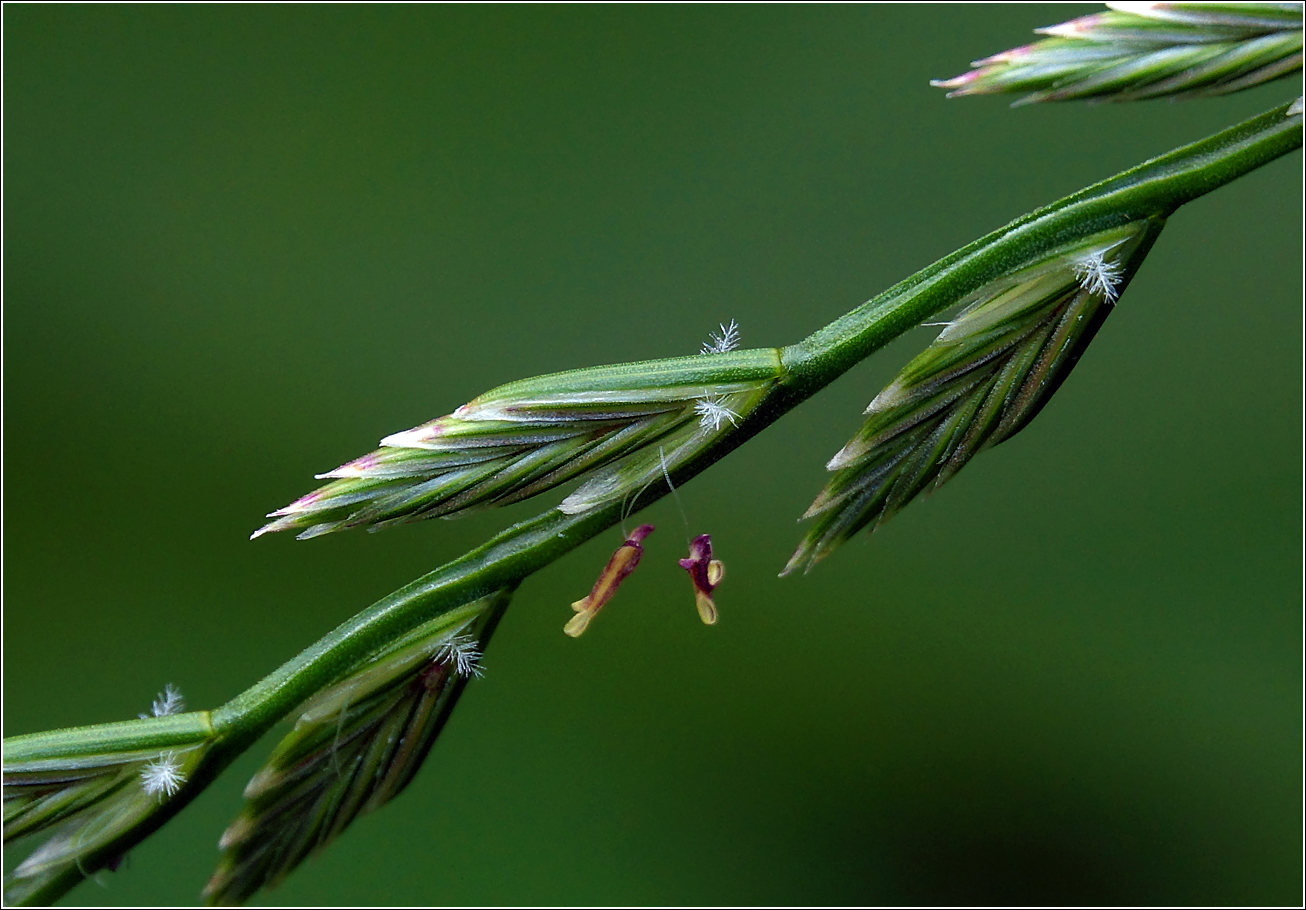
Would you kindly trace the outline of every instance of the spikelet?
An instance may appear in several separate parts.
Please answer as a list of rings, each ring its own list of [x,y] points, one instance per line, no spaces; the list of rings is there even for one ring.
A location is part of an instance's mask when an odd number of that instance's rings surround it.
[[[40,892],[50,882],[68,874],[89,875],[102,868],[115,868],[133,831],[144,824],[179,793],[200,764],[214,735],[207,712],[163,713],[135,721],[15,737],[5,742],[3,778],[4,842],[47,831],[49,835],[5,878],[4,893],[6,904],[22,903]]]
[[[203,894],[211,904],[239,904],[264,887],[274,887],[308,856],[326,847],[358,816],[374,810],[402,792],[420,768],[468,679],[481,676],[481,648],[508,603],[511,591],[503,590],[443,613],[393,642],[296,710],[294,726],[245,788],[246,807],[221,837],[222,857]]]
[[[332,482],[269,515],[273,520],[252,535],[292,529],[303,539],[351,527],[376,528],[433,517],[454,517],[489,507],[513,503],[544,492],[583,474],[593,479],[560,507],[567,513],[585,511],[627,494],[661,471],[662,460],[672,469],[721,435],[734,429],[756,406],[782,372],[778,350],[733,351],[739,331],[733,322],[705,348],[703,355],[558,373],[503,385],[458,408],[453,414],[381,440],[382,448],[320,476]]]
[[[1159,232],[1163,222],[1157,219],[1129,224],[1053,251],[1039,261],[994,280],[958,303],[960,310],[923,353],[911,361],[867,407],[868,418],[859,433],[826,465],[834,474],[802,518],[816,519],[781,575],[809,569],[863,527],[876,528],[922,493],[933,491],[955,475],[974,455],[1015,435],[1037,415],[1075,365]]]
[[[1302,68],[1303,24],[1302,3],[1109,3],[1110,10],[1037,30],[1046,39],[972,62],[973,70],[949,80],[935,80],[930,84],[949,90],[948,97],[978,94],[1027,93],[1012,105],[1083,99],[1126,101],[1168,96],[1218,95],[1239,91],[1297,72]]]

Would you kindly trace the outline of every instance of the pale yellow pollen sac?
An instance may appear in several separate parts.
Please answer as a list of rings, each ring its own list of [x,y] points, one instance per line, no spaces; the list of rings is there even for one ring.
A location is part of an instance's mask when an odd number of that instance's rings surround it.
[[[723,562],[714,558],[708,565],[708,580],[711,585],[715,587],[725,577],[725,570]]]
[[[585,630],[592,619],[611,598],[624,578],[631,573],[638,564],[643,553],[642,542],[655,528],[651,525],[641,525],[635,529],[610,558],[588,595],[572,604],[572,609],[577,613],[564,627],[564,632],[571,637],[579,637]]]

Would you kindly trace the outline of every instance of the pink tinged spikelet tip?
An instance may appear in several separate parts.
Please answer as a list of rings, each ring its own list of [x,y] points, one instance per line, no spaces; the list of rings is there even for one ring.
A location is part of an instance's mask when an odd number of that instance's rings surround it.
[[[284,516],[290,516],[311,510],[313,505],[321,498],[322,490],[317,490],[304,495],[287,506],[269,513],[267,517],[274,518]]]
[[[944,80],[930,80],[930,85],[937,88],[954,89],[960,89],[974,81],[979,77],[979,72],[971,71],[958,76]],[[949,94],[962,94],[963,92],[958,91]]]
[[[250,539],[253,540],[265,534],[277,532],[298,526],[297,525],[298,519],[294,517],[281,517],[266,524],[251,534]]]
[[[399,433],[393,434],[382,439],[380,444],[386,447],[409,448],[427,448],[442,435],[442,422],[438,420]]]
[[[976,68],[1017,61],[1030,55],[1033,50],[1033,45],[1026,45],[1007,50],[978,60],[972,61],[971,65]]]
[[[1071,38],[1087,38],[1091,39],[1096,29],[1103,24],[1105,18],[1104,14],[1099,13],[1085,16],[1052,26],[1033,29],[1035,33],[1054,37]]]
[[[375,453],[371,453],[360,457],[342,465],[326,473],[315,475],[315,479],[352,479],[361,477],[376,466],[377,460]]]

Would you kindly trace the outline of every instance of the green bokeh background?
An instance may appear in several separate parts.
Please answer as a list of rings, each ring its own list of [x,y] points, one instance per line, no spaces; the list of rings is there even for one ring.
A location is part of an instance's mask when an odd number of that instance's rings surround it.
[[[6,734],[134,717],[169,680],[198,708],[226,700],[355,611],[548,502],[472,518],[312,540],[246,539],[265,513],[307,491],[321,472],[506,380],[578,366],[691,353],[720,321],[739,319],[747,346],[788,344],[922,266],[1034,207],[1279,103],[1301,90],[1290,81],[1214,101],[1009,109],[1001,99],[946,100],[926,84],[1080,11],[1080,7],[6,7],[4,11],[4,724]],[[560,630],[620,536],[597,539],[523,584],[462,703],[415,784],[264,898],[273,904],[1294,903],[1301,902],[1301,161],[1299,152],[1179,211],[1074,376],[1028,432],[979,459],[949,486],[800,578],[777,580],[829,456],[854,432],[866,401],[931,335],[917,329],[680,491],[694,533],[709,531],[731,574],[719,591],[720,625],[700,625],[684,573],[681,518],[668,500],[641,516],[659,526],[638,573],[580,641]],[[117,905],[194,902],[217,857],[215,844],[269,738],[102,883],[85,883],[70,900]]]

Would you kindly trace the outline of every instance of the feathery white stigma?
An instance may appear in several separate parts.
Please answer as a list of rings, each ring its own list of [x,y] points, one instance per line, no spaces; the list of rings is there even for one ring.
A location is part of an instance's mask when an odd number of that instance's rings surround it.
[[[705,398],[695,401],[694,412],[700,416],[700,426],[704,428],[710,428],[715,431],[719,430],[723,421],[727,421],[733,426],[737,426],[738,414],[725,405],[719,399],[709,398]]]
[[[162,691],[153,701],[151,707],[152,715],[140,714],[139,717],[143,719],[150,717],[160,717],[178,714],[183,712],[185,707],[184,697],[178,688],[169,682]]]
[[[701,346],[700,355],[724,353],[735,350],[740,342],[740,330],[735,320],[732,319],[729,325],[719,324],[720,333],[713,332],[710,336],[710,341],[705,343]]]
[[[1082,288],[1090,293],[1102,296],[1107,303],[1114,303],[1119,297],[1118,287],[1124,270],[1118,260],[1109,261],[1105,259],[1105,251],[1096,251],[1088,254],[1074,264],[1074,272]]]
[[[481,678],[485,674],[478,664],[483,656],[476,639],[468,634],[459,635],[440,646],[433,658],[437,660],[453,664],[456,673],[466,678],[476,677]]]
[[[158,758],[145,764],[142,768],[140,774],[144,791],[149,795],[162,798],[173,796],[187,780],[186,776],[180,769],[180,765],[174,753],[165,753]]]

